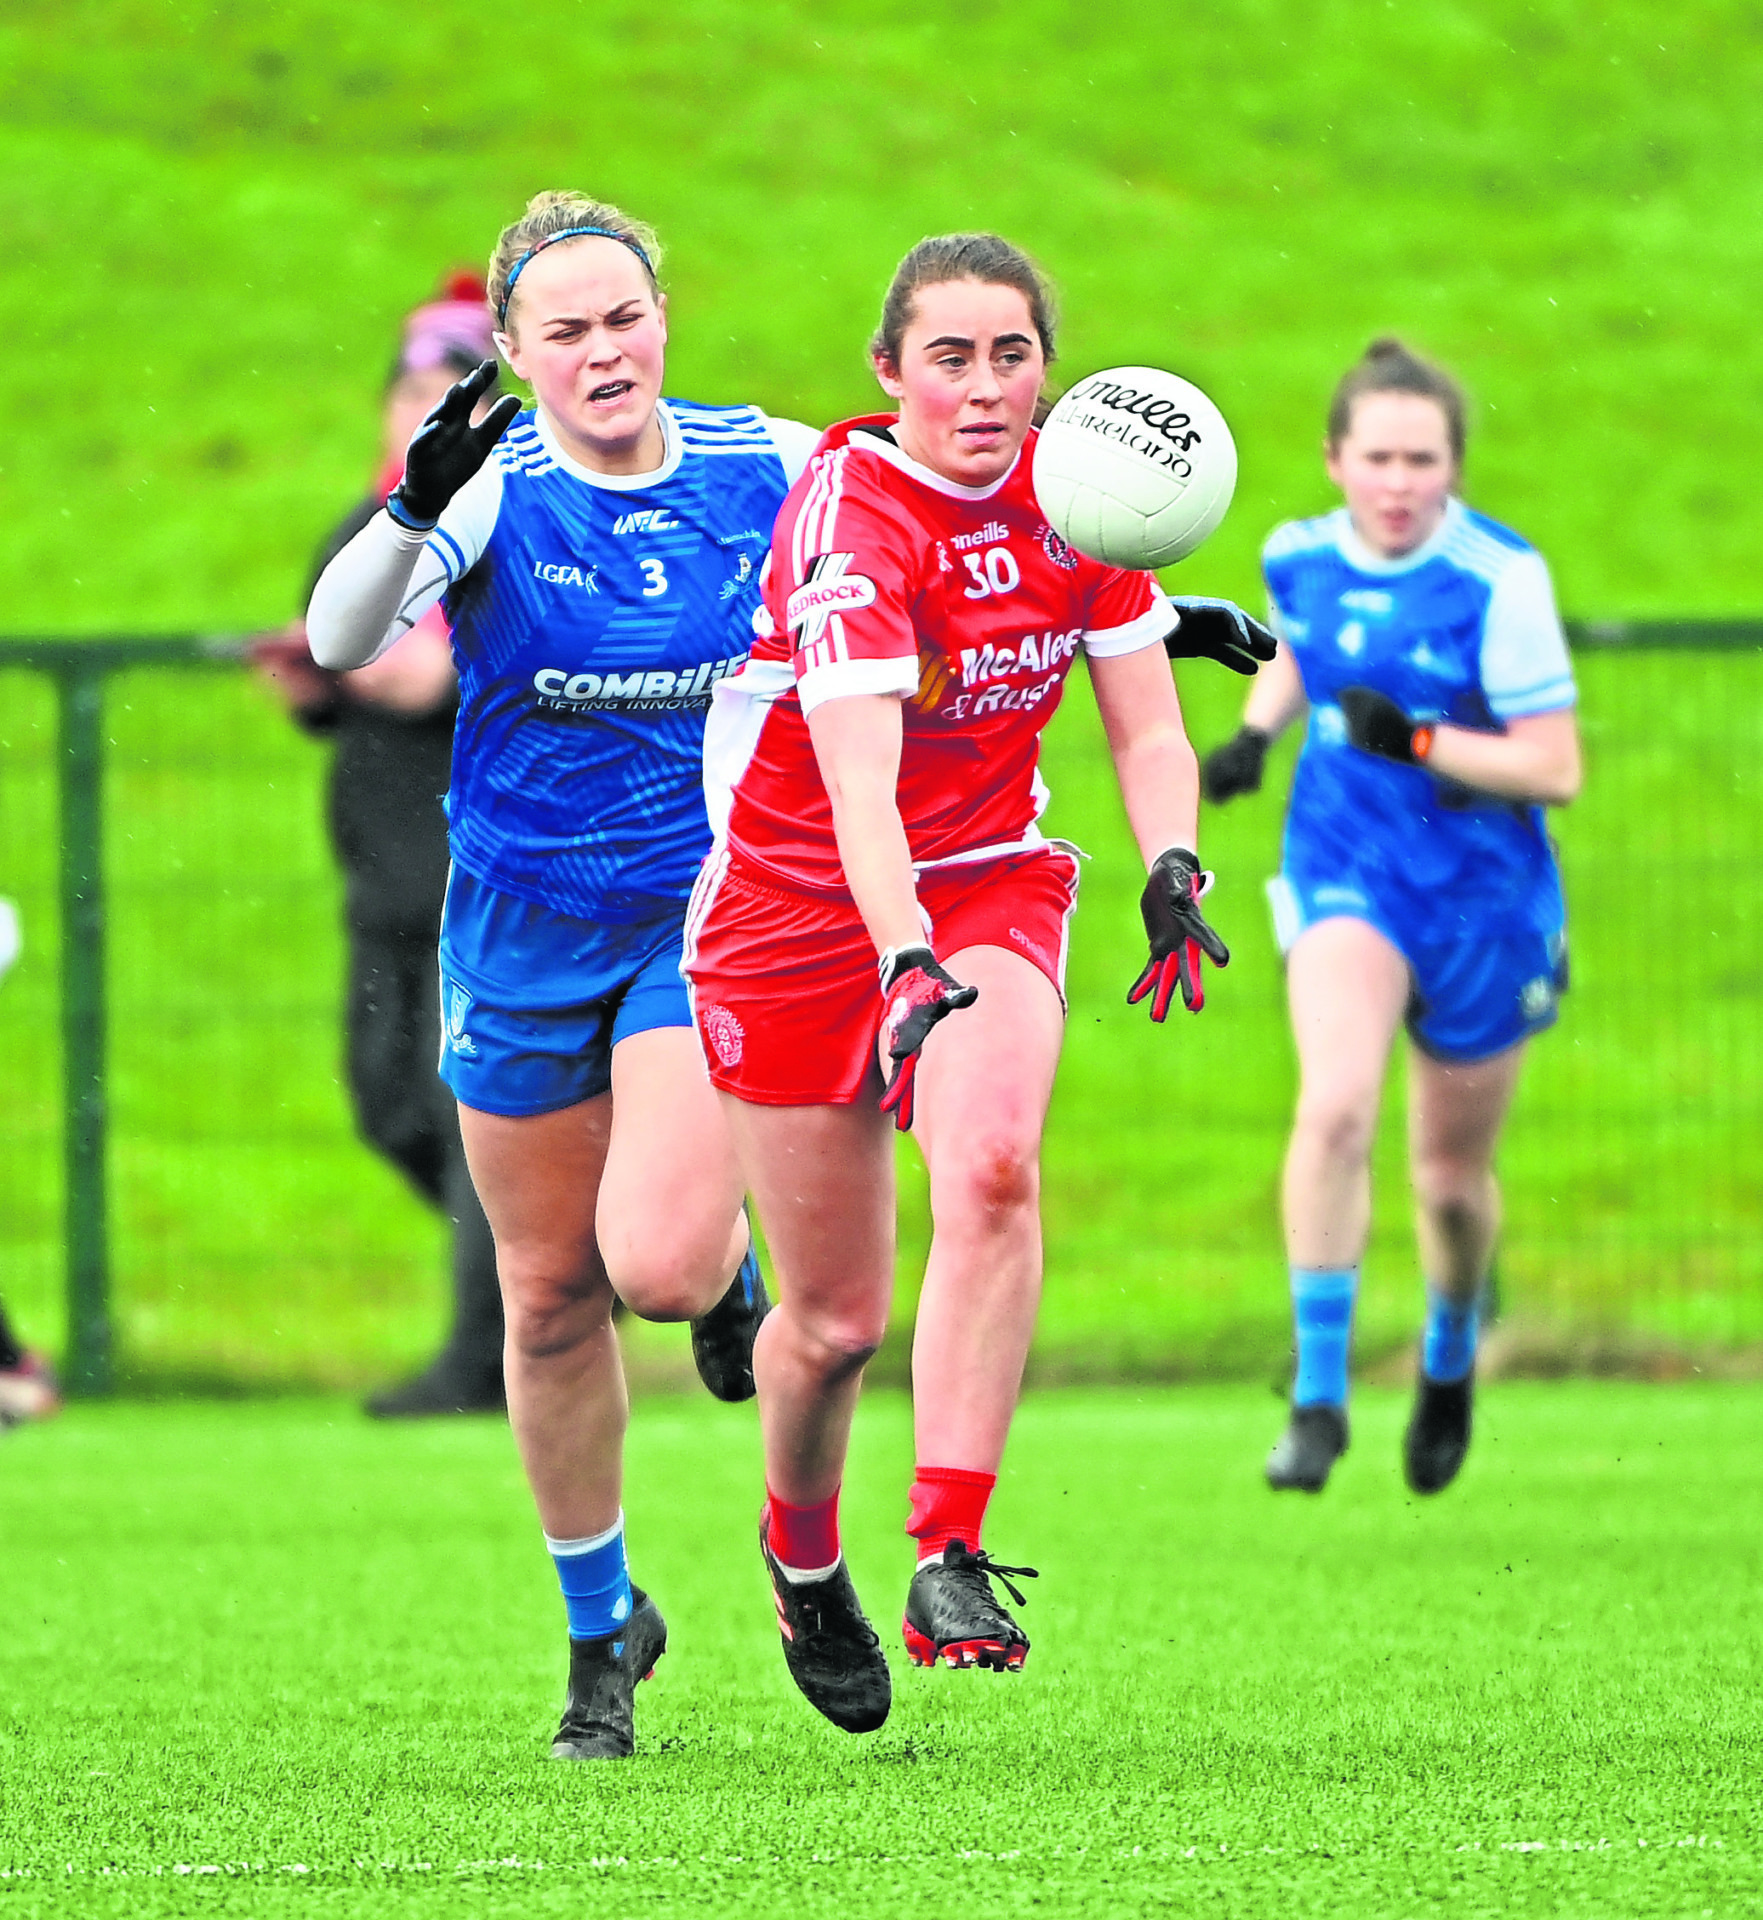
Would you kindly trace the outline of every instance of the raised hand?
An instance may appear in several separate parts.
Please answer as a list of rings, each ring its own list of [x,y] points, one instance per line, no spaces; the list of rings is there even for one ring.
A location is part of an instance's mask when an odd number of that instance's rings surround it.
[[[488,359],[451,388],[414,433],[407,449],[404,476],[387,501],[387,510],[396,522],[417,532],[432,528],[453,496],[477,472],[520,408],[518,396],[503,395],[480,423],[473,424],[472,413],[497,379],[497,362]]]
[[[882,1112],[892,1112],[898,1131],[909,1131],[913,1123],[914,1085],[919,1052],[935,1025],[954,1011],[970,1006],[978,999],[978,987],[957,983],[939,964],[929,946],[889,948],[880,959],[880,982],[885,1004],[878,1049],[894,1066],[879,1105]]]
[[[1219,967],[1229,964],[1229,950],[1201,913],[1199,902],[1205,883],[1195,855],[1183,847],[1170,847],[1154,861],[1141,900],[1141,911],[1150,948],[1149,960],[1126,998],[1133,1006],[1151,994],[1150,1018],[1163,1023],[1178,983],[1186,1009],[1197,1014],[1205,1004],[1200,962],[1203,954]]]
[[[1170,601],[1180,616],[1179,625],[1165,637],[1164,645],[1170,659],[1206,657],[1212,659],[1242,675],[1254,676],[1259,665],[1273,660],[1278,649],[1275,634],[1231,601],[1211,598],[1173,596]]]

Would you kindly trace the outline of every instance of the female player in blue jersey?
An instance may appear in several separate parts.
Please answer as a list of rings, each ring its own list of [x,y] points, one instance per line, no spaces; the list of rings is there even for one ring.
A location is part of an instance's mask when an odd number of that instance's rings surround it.
[[[537,397],[530,411],[507,398],[473,422],[494,370],[488,364],[453,390],[411,440],[403,483],[318,582],[307,621],[313,654],[324,666],[355,667],[378,655],[444,594],[461,683],[448,810],[453,868],[443,922],[441,1072],[457,1097],[469,1167],[494,1233],[508,1325],[508,1412],[565,1594],[571,1641],[569,1701],[552,1751],[560,1757],[616,1757],[632,1751],[632,1689],[666,1646],[660,1612],[628,1579],[621,1502],[626,1393],[612,1317],[614,1291],[647,1318],[691,1319],[700,1371],[721,1398],[750,1396],[752,1340],[766,1306],[741,1209],[741,1179],[695,1035],[679,966],[684,906],[709,840],[702,786],[702,735],[712,687],[746,657],[773,517],[818,435],[748,407],[705,407],[661,398],[667,319],[653,232],[614,208],[574,194],[543,193],[501,237],[488,275],[498,349]]]
[[[1300,1094],[1284,1171],[1284,1218],[1296,1327],[1297,1365],[1290,1424],[1266,1463],[1272,1487],[1318,1491],[1348,1440],[1346,1406],[1352,1309],[1370,1218],[1369,1158],[1389,1049],[1404,1022],[1410,1038],[1410,1154],[1427,1309],[1418,1394],[1405,1439],[1405,1473],[1415,1492],[1437,1493],[1456,1475],[1469,1445],[1478,1313],[1500,1218],[1492,1158],[1530,1036],[1552,1024],[1566,979],[1565,908],[1542,807],[1569,803],[1581,784],[1574,681],[1547,571],[1535,549],[1455,496],[1465,446],[1464,399],[1444,372],[1384,338],[1341,381],[1329,414],[1325,460],[1346,506],[1275,530],[1264,551],[1265,574],[1282,646],[1251,691],[1240,732],[1205,761],[1205,793],[1215,802],[1258,789],[1270,743],[1308,708],[1309,722],[1292,789],[1281,874],[1270,884],[1300,1065]]]

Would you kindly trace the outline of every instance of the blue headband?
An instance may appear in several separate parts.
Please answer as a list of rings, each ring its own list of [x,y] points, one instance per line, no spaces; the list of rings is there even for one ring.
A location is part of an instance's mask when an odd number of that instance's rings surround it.
[[[509,275],[503,295],[498,307],[498,325],[505,325],[507,312],[518,277],[530,261],[550,246],[575,237],[593,236],[611,238],[627,247],[640,260],[653,281],[654,269],[645,249],[629,236],[603,227],[590,225],[568,228],[542,238],[519,257]]]

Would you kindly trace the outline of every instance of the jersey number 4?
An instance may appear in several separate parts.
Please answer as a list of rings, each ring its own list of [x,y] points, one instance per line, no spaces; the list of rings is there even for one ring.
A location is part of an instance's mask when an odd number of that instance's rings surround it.
[[[962,556],[971,577],[971,584],[964,589],[964,596],[971,599],[980,599],[1009,592],[1020,583],[1020,570],[1008,548],[1003,546],[991,546],[983,554],[967,551]]]

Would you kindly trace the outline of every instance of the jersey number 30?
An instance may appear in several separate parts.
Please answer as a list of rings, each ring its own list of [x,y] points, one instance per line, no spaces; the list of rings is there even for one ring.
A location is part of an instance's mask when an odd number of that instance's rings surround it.
[[[1008,547],[993,545],[980,554],[971,551],[963,553],[962,557],[971,576],[971,584],[964,589],[964,596],[973,600],[1008,593],[1020,583],[1020,571]]]

